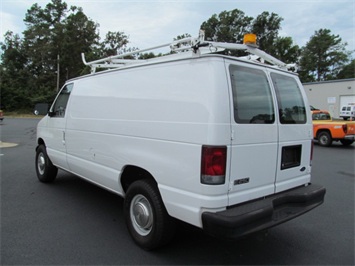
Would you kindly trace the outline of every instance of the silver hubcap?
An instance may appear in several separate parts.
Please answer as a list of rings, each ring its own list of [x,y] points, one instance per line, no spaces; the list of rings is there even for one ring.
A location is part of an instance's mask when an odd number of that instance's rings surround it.
[[[327,136],[322,135],[320,139],[320,141],[324,146],[328,141],[328,140]]]
[[[143,236],[147,235],[151,232],[153,223],[153,217],[152,208],[147,198],[142,195],[136,195],[132,200],[130,207],[130,215],[132,222],[133,226],[137,233]]]
[[[45,158],[43,153],[42,152],[38,155],[37,166],[38,170],[41,175],[43,175],[45,171]]]

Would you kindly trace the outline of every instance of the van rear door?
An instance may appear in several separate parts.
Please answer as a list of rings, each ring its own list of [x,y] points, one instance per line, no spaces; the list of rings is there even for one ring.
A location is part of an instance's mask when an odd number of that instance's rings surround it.
[[[308,183],[310,179],[310,158],[312,142],[312,126],[304,92],[297,76],[286,72],[282,72],[248,64],[239,63],[227,65],[230,77],[230,86],[232,90],[232,105],[234,109],[231,122],[232,136],[230,166],[229,197],[229,206],[269,195]]]
[[[271,71],[270,75],[277,98],[278,112],[278,119],[277,117],[279,142],[278,155],[278,159],[276,167],[277,171],[275,183],[275,193],[282,191],[310,182],[311,161],[312,131],[310,112],[306,106],[310,106],[306,102],[306,97],[299,79],[294,75],[282,72]]]
[[[237,66],[234,62],[226,66],[228,70],[230,78],[230,86],[232,90],[232,101],[231,105],[234,109],[231,122],[232,138],[230,164],[229,205],[231,205],[272,194],[275,190],[276,166],[278,162],[278,152],[279,148],[278,143],[278,125],[275,118],[276,108],[275,102],[276,96],[272,89],[266,68],[262,68],[248,64],[240,63]]]

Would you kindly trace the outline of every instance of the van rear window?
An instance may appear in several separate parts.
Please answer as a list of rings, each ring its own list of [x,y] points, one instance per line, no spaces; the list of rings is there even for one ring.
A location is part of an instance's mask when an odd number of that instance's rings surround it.
[[[233,65],[230,65],[230,72],[233,95],[234,107],[234,114],[235,122],[242,124],[269,124],[274,123],[275,119],[274,114],[274,109],[272,97],[268,81],[265,72],[256,69]]]
[[[306,123],[306,109],[299,86],[294,78],[276,73],[272,73],[271,76],[276,93],[278,102],[279,113],[279,117],[281,124],[302,124]]]

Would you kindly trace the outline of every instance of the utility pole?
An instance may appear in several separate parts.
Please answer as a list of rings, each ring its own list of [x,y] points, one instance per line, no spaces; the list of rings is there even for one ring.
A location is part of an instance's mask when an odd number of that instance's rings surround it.
[[[60,66],[59,59],[60,61],[60,56],[58,53],[57,58],[57,92],[59,91],[59,87],[60,73]]]

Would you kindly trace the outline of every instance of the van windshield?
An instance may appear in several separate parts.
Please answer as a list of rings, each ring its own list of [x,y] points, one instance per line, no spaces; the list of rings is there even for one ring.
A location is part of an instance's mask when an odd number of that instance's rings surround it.
[[[302,124],[306,123],[306,109],[299,86],[294,78],[276,73],[272,73],[271,76],[276,93],[278,102],[279,114],[279,119],[282,124]]]

